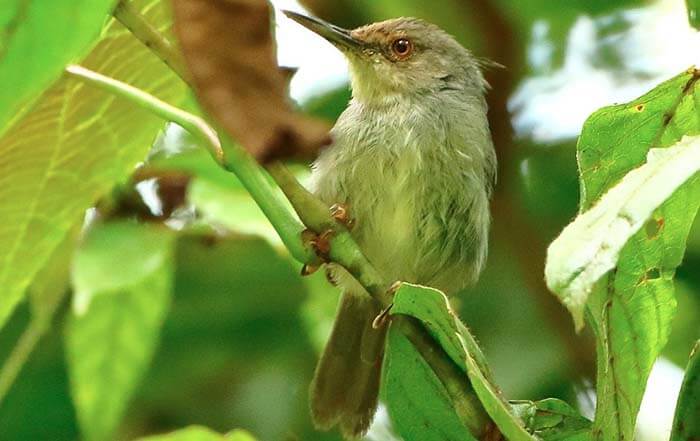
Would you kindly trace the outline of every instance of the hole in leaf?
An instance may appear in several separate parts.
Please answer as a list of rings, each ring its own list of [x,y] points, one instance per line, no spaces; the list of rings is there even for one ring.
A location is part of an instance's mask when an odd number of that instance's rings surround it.
[[[647,221],[644,228],[648,239],[655,239],[659,234],[663,227],[665,222],[663,218],[655,219],[652,218]]]
[[[655,280],[660,278],[661,277],[661,273],[659,269],[660,268],[653,268],[646,271],[645,275],[645,279],[648,280]]]
[[[637,112],[641,112],[645,109],[645,105],[643,104],[637,104],[639,105],[635,106],[635,109]]]
[[[661,278],[661,272],[659,268],[651,268],[646,271],[641,277],[636,285],[640,285],[648,282],[653,280],[657,280]]]

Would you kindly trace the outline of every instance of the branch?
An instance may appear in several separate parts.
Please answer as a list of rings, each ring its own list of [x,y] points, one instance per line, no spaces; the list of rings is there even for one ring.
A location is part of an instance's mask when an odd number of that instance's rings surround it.
[[[74,77],[132,102],[167,120],[180,125],[201,141],[217,162],[224,168],[237,176],[268,218],[292,256],[301,263],[318,263],[318,258],[302,238],[302,232],[307,228],[317,232],[332,230],[330,260],[344,267],[364,286],[370,295],[384,307],[392,305],[389,286],[366,258],[347,230],[333,219],[328,208],[300,184],[281,163],[273,163],[268,166],[268,170],[278,184],[301,219],[303,225],[288,207],[287,201],[282,198],[275,186],[271,184],[264,171],[247,152],[224,136],[221,144],[214,130],[203,120],[132,86],[73,64],[67,68],[67,72]],[[404,317],[393,317],[395,322],[421,354],[448,391],[462,423],[478,436],[482,435],[491,424],[489,417],[474,395],[470,385],[441,347],[428,334],[422,326]]]
[[[306,229],[293,214],[281,194],[270,182],[264,171],[260,169],[254,159],[240,148],[225,145],[226,155],[215,131],[202,119],[167,103],[135,87],[76,65],[70,65],[65,69],[68,74],[78,79],[129,101],[165,119],[181,126],[199,140],[218,164],[236,174],[274,227],[292,256],[301,262],[316,262],[317,258],[313,250],[302,242],[301,233]]]
[[[332,231],[330,242],[330,260],[341,265],[350,272],[375,300],[379,302],[384,308],[391,306],[390,284],[386,283],[364,255],[346,228],[332,218],[328,207],[300,184],[282,163],[277,163],[268,164],[268,170],[287,197],[304,224],[310,229],[316,232]]]
[[[4,362],[0,371],[0,402],[4,401],[6,396],[21,370],[24,366],[38,343],[48,330],[55,313],[68,291],[66,288],[61,294],[45,304],[45,311],[41,314],[32,314],[29,323],[22,333],[12,350]]]
[[[172,43],[167,39],[137,11],[129,1],[121,0],[115,8],[113,14],[116,19],[167,65],[182,79],[187,83],[189,82],[187,71],[184,62]]]

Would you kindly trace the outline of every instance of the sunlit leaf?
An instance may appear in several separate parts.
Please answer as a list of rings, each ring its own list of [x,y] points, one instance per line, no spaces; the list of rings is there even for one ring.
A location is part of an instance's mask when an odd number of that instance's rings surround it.
[[[143,160],[162,121],[148,112],[73,79],[64,77],[47,90],[0,139],[0,217],[3,221],[0,231],[0,287],[0,326],[4,323],[38,270],[43,266],[51,252],[60,242],[78,217],[120,179],[124,179],[138,161]],[[165,65],[118,23],[112,21],[98,44],[82,64],[89,68],[135,85],[170,102],[179,102],[185,94],[185,85]],[[161,28],[167,28],[168,18],[166,9],[157,0],[144,0],[137,3],[146,11],[150,20]]]
[[[511,441],[533,441],[532,437],[524,428],[522,422],[512,413],[508,404],[492,381],[483,355],[468,330],[451,311],[446,297],[439,290],[410,284],[403,284],[394,297],[392,314],[408,315],[420,320],[445,351],[468,377],[482,404],[501,432]],[[388,362],[385,368],[386,394],[394,400],[387,398],[389,410],[400,433],[406,426],[413,437],[421,427],[426,430],[425,425],[419,425],[418,415],[432,422],[429,427],[455,427],[455,421],[459,423],[445,391],[439,388],[444,388],[417,352],[404,338],[399,336],[389,340]],[[444,424],[433,419],[432,412],[447,405],[450,410],[439,412],[446,420]],[[437,402],[426,399],[431,389]],[[405,378],[409,371],[412,378]],[[397,346],[392,348],[392,340]]]
[[[653,212],[700,169],[700,137],[689,137],[668,148],[650,150],[646,164],[628,173],[618,184],[613,187],[590,209],[578,216],[549,247],[545,272],[549,288],[560,296],[563,302],[571,312],[579,329],[583,326],[583,316],[587,298],[596,282],[617,265],[619,253],[632,236],[638,232],[652,216]]]
[[[130,397],[149,363],[157,344],[159,331],[170,302],[173,276],[173,235],[164,229],[128,223],[116,223],[96,226],[78,250],[73,266],[72,277],[76,294],[73,311],[66,330],[66,347],[72,395],[82,433],[87,440],[108,440],[120,420]]]
[[[695,345],[688,364],[678,400],[670,441],[695,441],[700,439],[700,340]]]
[[[683,257],[687,236],[700,203],[700,180],[691,178],[655,211],[652,217],[627,243],[620,252],[617,265],[595,284],[588,299],[588,319],[596,335],[597,349],[597,403],[593,434],[595,440],[615,441],[632,439],[637,414],[652,364],[667,341],[674,312],[673,276]],[[700,98],[698,83],[700,71],[690,70],[660,85],[645,95],[629,103],[604,108],[594,113],[585,124],[578,145],[578,158],[581,177],[582,211],[588,210],[613,186],[629,172],[643,164],[651,148],[673,146],[685,135],[700,134],[699,110],[696,104]]]
[[[70,278],[70,267],[74,252],[77,244],[82,223],[82,218],[80,222],[73,226],[62,242],[54,250],[44,266],[37,274],[34,280],[28,289],[29,299],[33,319],[50,319],[59,303],[69,288]]]
[[[144,437],[134,441],[255,441],[255,438],[247,432],[242,430],[236,430],[228,434],[224,435],[215,432],[207,428],[198,426],[193,426],[166,434]]]
[[[116,2],[115,0],[10,0],[3,2],[0,12],[0,84],[6,85],[0,89],[0,134],[5,130],[8,123],[15,118],[23,105],[34,98],[53,81],[60,76],[63,69],[67,64],[85,55],[90,46],[97,38],[106,18]]]

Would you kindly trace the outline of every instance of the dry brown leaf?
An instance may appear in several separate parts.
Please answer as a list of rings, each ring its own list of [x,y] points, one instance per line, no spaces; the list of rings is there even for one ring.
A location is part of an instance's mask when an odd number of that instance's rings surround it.
[[[219,124],[261,162],[293,156],[309,156],[330,141],[327,125],[297,114],[293,111],[287,95],[285,74],[277,67],[270,22],[271,10],[267,0],[173,0],[176,33],[197,94],[202,105]]]

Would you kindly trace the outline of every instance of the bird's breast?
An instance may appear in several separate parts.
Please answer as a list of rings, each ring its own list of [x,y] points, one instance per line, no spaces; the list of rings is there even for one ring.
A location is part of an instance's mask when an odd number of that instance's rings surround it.
[[[429,170],[426,153],[441,147],[433,145],[426,145],[421,136],[428,134],[415,126],[401,126],[395,124],[389,127],[380,125],[359,127],[354,134],[341,133],[333,146],[320,157],[315,166],[314,175],[314,191],[328,204],[340,202],[347,204],[356,224],[352,232],[365,254],[386,277],[417,282],[415,269],[417,252],[420,247],[420,228],[425,226],[424,218],[428,209],[424,191],[430,182]]]

